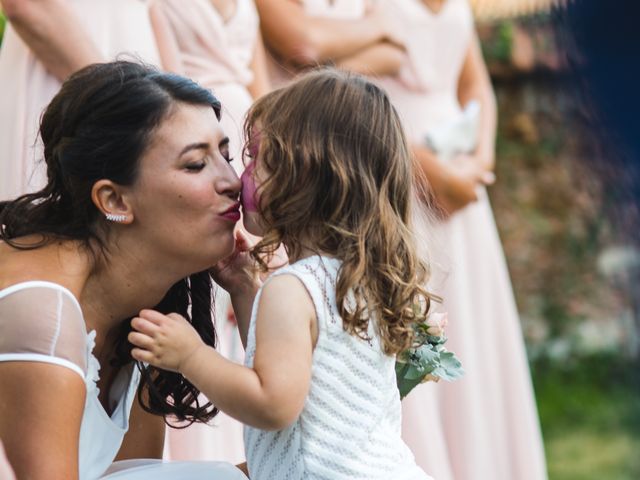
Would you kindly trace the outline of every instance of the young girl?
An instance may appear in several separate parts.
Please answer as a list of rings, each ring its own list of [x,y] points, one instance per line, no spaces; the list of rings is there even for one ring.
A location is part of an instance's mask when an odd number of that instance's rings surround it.
[[[250,253],[264,267],[263,257],[284,243],[291,263],[273,273],[256,294],[246,338],[246,366],[235,365],[207,346],[182,316],[144,310],[132,322],[133,358],[162,368],[182,373],[221,410],[246,424],[244,437],[250,477],[260,479],[428,479],[400,437],[401,410],[394,369],[395,355],[412,344],[414,323],[425,320],[430,298],[424,288],[428,268],[419,258],[409,224],[412,199],[412,164],[400,121],[385,92],[362,77],[333,70],[319,70],[258,100],[249,113],[247,123],[248,152],[252,160],[244,176],[242,200],[247,231],[264,237]],[[246,253],[238,252],[217,275],[220,282],[237,282],[248,262]],[[234,305],[241,328],[246,322],[247,305]]]

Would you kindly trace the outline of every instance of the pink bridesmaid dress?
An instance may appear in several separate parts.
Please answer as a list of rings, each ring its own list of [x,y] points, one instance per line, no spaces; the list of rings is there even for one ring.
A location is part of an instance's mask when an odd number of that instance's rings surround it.
[[[420,385],[403,402],[403,437],[413,451],[419,464],[439,480],[450,478],[457,480],[541,480],[547,477],[539,423],[521,329],[506,264],[486,191],[482,189],[479,200],[456,213],[438,228],[447,250],[434,252],[434,264],[447,264],[445,280],[432,285],[444,299],[444,310],[449,313],[448,348],[458,354],[466,370],[465,376],[457,382]],[[408,62],[398,76],[381,80],[401,116],[411,143],[423,144],[428,131],[459,118],[462,111],[457,99],[457,83],[465,57],[473,37],[473,17],[467,0],[446,0],[439,12],[434,14],[421,0],[386,0],[399,19],[407,38]],[[443,462],[451,468],[450,475],[437,475],[438,462]],[[434,439],[434,423],[441,423],[445,444],[441,446],[439,433]]]
[[[340,20],[353,20],[360,19],[365,13],[368,0],[297,0],[303,7],[306,15],[310,17],[315,17]],[[279,58],[272,51],[267,57],[267,64],[270,82],[275,89],[284,86],[294,78],[298,72],[295,69],[286,59]]]
[[[42,147],[38,139],[39,119],[44,109],[60,87],[60,82],[50,74],[17,34],[9,22],[0,51],[0,83],[2,87],[0,98],[0,200],[6,200],[43,187],[46,179],[46,170],[42,157]],[[159,64],[159,57],[149,18],[147,1],[141,0],[69,0],[88,35],[99,49],[105,59],[126,58],[138,58],[152,64]]]
[[[259,32],[259,21],[253,0],[236,0],[236,9],[232,17],[225,21],[209,0],[155,0],[167,19],[178,46],[180,63],[186,76],[211,89],[222,104],[222,126],[230,141],[230,151],[236,171],[240,174],[244,168],[241,157],[243,120],[253,100],[248,88],[253,79],[251,65]],[[245,460],[241,424],[221,411],[209,425],[195,424],[185,429],[168,429],[165,451],[165,457],[175,460],[223,460],[233,463],[241,463]],[[216,296],[216,325],[220,342],[219,349],[226,357],[239,363],[243,362],[243,351],[235,325],[226,320],[228,300],[223,293]]]

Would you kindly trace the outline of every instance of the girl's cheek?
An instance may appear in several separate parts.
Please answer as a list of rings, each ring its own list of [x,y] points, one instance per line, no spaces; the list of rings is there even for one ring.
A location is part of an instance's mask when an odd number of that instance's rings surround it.
[[[242,186],[241,197],[241,202],[244,214],[258,212],[258,205],[259,201],[257,193],[257,188],[253,173],[255,168],[255,160],[247,166],[241,177]]]

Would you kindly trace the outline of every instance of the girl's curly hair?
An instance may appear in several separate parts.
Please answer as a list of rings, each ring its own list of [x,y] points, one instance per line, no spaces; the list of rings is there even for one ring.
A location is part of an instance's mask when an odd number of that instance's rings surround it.
[[[342,261],[337,283],[337,302],[345,331],[366,339],[370,317],[374,319],[384,350],[388,354],[395,354],[411,346],[413,339],[413,324],[423,321],[429,309],[431,296],[425,288],[429,273],[427,262],[418,253],[410,224],[415,192],[412,159],[399,117],[385,92],[362,76],[327,68],[308,73],[287,87],[274,91],[259,99],[250,110],[244,127],[249,146],[259,138],[258,162],[266,177],[258,189],[258,207],[267,233],[251,252],[265,270],[266,260],[283,243],[292,262],[296,260],[304,249],[333,256]],[[348,300],[351,291],[355,297],[355,303]]]

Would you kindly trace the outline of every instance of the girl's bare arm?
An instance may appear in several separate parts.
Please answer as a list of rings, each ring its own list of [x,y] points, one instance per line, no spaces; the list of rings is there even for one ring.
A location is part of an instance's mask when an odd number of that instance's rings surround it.
[[[281,275],[269,280],[262,290],[256,321],[256,350],[252,369],[227,360],[212,348],[204,344],[197,333],[185,319],[176,314],[164,315],[147,309],[131,321],[135,331],[130,334],[129,339],[136,347],[131,354],[138,360],[150,363],[161,368],[178,371],[186,377],[220,409],[243,423],[266,430],[280,430],[292,423],[299,415],[302,410],[310,383],[312,355],[316,333],[315,309],[307,291],[297,278],[289,275]]]

